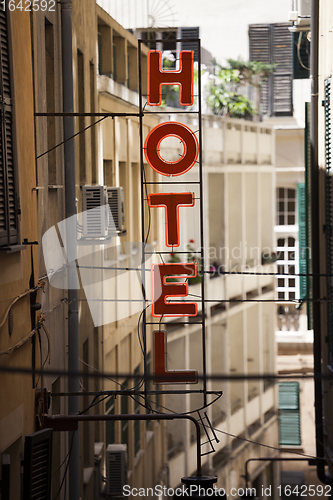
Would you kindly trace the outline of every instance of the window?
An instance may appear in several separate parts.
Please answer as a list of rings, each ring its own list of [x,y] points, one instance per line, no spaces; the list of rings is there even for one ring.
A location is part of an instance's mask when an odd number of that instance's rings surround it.
[[[296,190],[294,189],[279,187],[277,190],[277,225],[296,225]]]
[[[0,150],[0,246],[3,247],[12,245],[18,243],[18,203],[15,182],[15,178],[13,154],[13,148],[12,125],[13,125],[10,70],[9,48],[7,26],[6,11],[0,9],[0,81],[0,97],[4,105],[1,117]]]
[[[127,420],[123,420],[125,421],[121,421],[121,442],[122,444],[126,444],[128,450],[129,440],[129,421]],[[128,402],[129,396],[125,395],[121,395],[121,414],[129,414],[129,406]],[[122,389],[127,390],[129,386],[128,380],[127,380],[122,383]]]
[[[109,444],[114,444],[115,442],[115,421],[105,421],[105,427],[106,449],[108,445]],[[112,396],[106,401],[105,408],[105,413],[109,415],[114,415],[115,413],[115,400],[114,396]]]
[[[295,300],[298,296],[298,276],[296,276],[296,270],[295,266],[298,258],[297,252],[296,239],[290,236],[288,237],[278,238],[277,249],[277,270],[278,274],[277,279],[277,298],[283,300]]]
[[[141,441],[140,432],[141,421],[139,420],[135,420],[134,423],[134,453],[135,455],[139,452],[140,448]],[[138,376],[140,373],[140,365],[138,365],[134,372],[135,376],[134,381],[134,385],[136,390],[140,390],[139,389],[141,385],[141,380]],[[139,396],[135,396],[137,397],[134,397],[134,414],[140,414],[140,407]]]
[[[279,421],[280,441],[280,445],[284,445],[291,446],[289,445],[297,446],[301,445],[300,413],[299,390],[299,382],[279,382]]]

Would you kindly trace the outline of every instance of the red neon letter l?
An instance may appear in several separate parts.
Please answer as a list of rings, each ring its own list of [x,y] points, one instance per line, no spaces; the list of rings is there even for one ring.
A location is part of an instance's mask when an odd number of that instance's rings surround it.
[[[193,370],[176,370],[168,371],[166,365],[166,346],[165,331],[161,330],[162,331],[154,331],[154,337],[155,367],[155,384],[182,383],[197,383],[197,372]]]

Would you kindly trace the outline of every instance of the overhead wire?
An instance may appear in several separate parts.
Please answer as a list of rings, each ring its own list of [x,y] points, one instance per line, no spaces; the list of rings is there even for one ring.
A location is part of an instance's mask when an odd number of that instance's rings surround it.
[[[72,431],[72,435],[70,448],[68,453],[67,455],[68,457],[66,466],[61,483],[58,491],[54,497],[52,497],[52,500],[56,500],[60,494],[63,486],[66,479],[69,465],[72,451],[75,433],[76,432]]]
[[[55,149],[59,147],[68,141],[74,138],[80,134],[84,132],[95,125],[107,118],[107,116],[105,116],[103,117],[92,124],[91,124],[78,132],[64,140],[48,150],[41,154],[36,157],[37,160]]]
[[[37,291],[45,286],[45,281],[40,281],[36,286],[25,291],[13,298],[11,302],[7,307],[5,311],[4,315],[0,323],[0,328],[2,328],[5,323],[8,316],[10,310],[17,301],[26,296]]]

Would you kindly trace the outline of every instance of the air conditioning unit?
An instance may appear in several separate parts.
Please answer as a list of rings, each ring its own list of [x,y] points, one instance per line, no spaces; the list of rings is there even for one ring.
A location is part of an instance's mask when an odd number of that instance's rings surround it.
[[[108,187],[107,190],[108,198],[108,202],[112,218],[109,222],[109,235],[115,232],[120,232],[124,231],[124,224],[125,220],[124,213],[124,193],[122,187]]]
[[[293,32],[298,31],[310,31],[311,5],[311,0],[295,0],[294,6],[294,10],[289,12],[288,20],[294,22],[293,26],[288,29]]]
[[[114,497],[123,495],[123,488],[127,483],[127,444],[108,444],[106,452],[106,496]]]
[[[109,221],[107,204],[108,200],[107,188],[104,186],[97,185],[95,186],[83,186],[82,196],[83,214],[83,238],[105,238],[108,234],[108,229]]]

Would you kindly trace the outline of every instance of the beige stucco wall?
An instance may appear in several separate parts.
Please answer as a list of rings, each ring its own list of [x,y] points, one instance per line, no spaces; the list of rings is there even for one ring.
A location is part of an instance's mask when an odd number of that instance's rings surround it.
[[[21,212],[19,219],[19,244],[25,237],[29,241],[35,241],[37,236],[36,185],[33,107],[32,65],[30,47],[30,23],[29,14],[15,11],[9,14],[9,26],[12,70],[13,114],[14,119],[13,132],[14,160],[17,175]],[[35,392],[32,386],[32,376],[15,373],[1,373],[0,400],[0,453],[11,453],[12,462],[16,465],[11,474],[11,491],[18,493],[20,455],[23,450],[23,436],[35,431]],[[29,289],[29,281],[31,270],[30,245],[26,248],[9,254],[0,253],[1,276],[0,281],[0,317],[2,318],[12,299]],[[13,333],[9,334],[7,318],[1,328],[0,343],[0,352],[14,346],[31,331],[30,310],[30,295],[28,294],[13,305]],[[1,366],[31,368],[31,359],[32,347],[30,339],[23,346],[15,350],[9,355],[1,355]],[[35,278],[38,278],[38,268],[37,249],[33,247]],[[40,366],[38,341],[36,338],[36,367]]]

